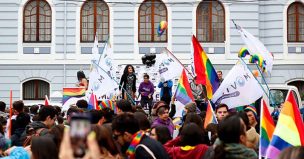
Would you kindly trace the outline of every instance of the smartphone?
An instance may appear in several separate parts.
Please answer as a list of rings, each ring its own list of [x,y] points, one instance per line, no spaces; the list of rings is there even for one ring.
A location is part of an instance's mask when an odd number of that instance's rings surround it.
[[[73,114],[71,118],[70,127],[70,132],[71,144],[73,149],[74,157],[79,158],[83,157],[85,154],[87,147],[87,137],[91,130],[91,125],[90,118],[89,114],[85,113],[81,113],[77,114]]]

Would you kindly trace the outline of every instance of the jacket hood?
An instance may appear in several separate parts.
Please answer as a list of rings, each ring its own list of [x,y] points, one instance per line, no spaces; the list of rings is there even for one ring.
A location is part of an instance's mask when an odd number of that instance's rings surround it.
[[[42,128],[46,128],[47,130],[47,127],[43,122],[39,121],[35,121],[31,123],[26,127],[26,130],[30,129],[28,128],[33,128],[35,130]]]

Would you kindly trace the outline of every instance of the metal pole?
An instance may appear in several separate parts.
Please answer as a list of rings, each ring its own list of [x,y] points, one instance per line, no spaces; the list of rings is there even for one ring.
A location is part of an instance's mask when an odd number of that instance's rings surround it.
[[[64,49],[63,47],[64,51],[63,49],[64,53],[64,61],[63,68],[64,66],[63,70],[64,68],[63,73],[63,85],[65,88],[66,84],[66,65],[67,51],[66,47],[67,47],[67,23],[66,24],[67,20],[66,21],[67,16],[66,18],[67,12],[67,3],[65,0],[64,5]]]

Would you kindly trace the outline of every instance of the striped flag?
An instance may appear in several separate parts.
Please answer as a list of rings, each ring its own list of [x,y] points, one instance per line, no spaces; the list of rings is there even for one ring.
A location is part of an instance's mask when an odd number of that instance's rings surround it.
[[[218,122],[216,118],[215,114],[211,105],[210,101],[208,99],[208,102],[206,114],[204,125],[204,128],[206,128],[208,124],[212,123],[217,124],[218,124]]]
[[[261,103],[262,104],[261,108],[261,120],[260,139],[260,143],[259,148],[260,156],[265,157],[266,157],[266,151],[269,145],[272,138],[273,133],[275,128],[275,125],[271,116],[268,109],[266,102],[263,99]]]
[[[304,126],[302,121],[297,103],[292,91],[288,94],[288,95],[287,99],[283,105],[283,107],[280,113],[278,121],[272,137],[272,139],[266,153],[266,156],[271,159],[273,159],[277,158],[280,153],[286,148],[293,146],[304,146]]]
[[[105,108],[109,108],[114,111],[115,115],[117,112],[117,107],[113,101],[111,100],[102,100],[99,105],[98,107],[101,109]]]
[[[88,110],[96,109],[99,110],[98,107],[98,102],[95,94],[93,93],[92,92],[88,103]]]
[[[63,88],[63,99],[62,104],[64,105],[69,99],[74,97],[79,98],[83,97],[84,95],[85,97],[85,92],[86,92],[85,88],[77,87],[73,88]]]
[[[193,34],[192,39],[193,52],[194,68],[197,79],[196,77],[197,84],[201,84],[206,86],[207,94],[208,99],[212,99],[213,94],[215,93],[219,86],[220,82],[216,72],[211,62],[207,56],[205,52],[201,46],[199,42]]]
[[[185,70],[183,69],[182,73],[178,82],[177,88],[175,94],[176,101],[177,100],[181,102],[181,103],[185,105],[189,103],[194,101],[194,99],[190,86]]]
[[[50,105],[50,102],[47,95],[45,95],[45,99],[44,104],[46,106]]]

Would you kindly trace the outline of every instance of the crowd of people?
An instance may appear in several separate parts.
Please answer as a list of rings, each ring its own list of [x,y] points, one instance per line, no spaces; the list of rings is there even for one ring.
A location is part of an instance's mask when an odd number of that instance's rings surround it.
[[[206,159],[229,159],[258,158],[259,132],[255,129],[257,121],[254,110],[245,108],[245,110],[240,112],[230,111],[226,105],[222,104],[215,108],[215,113],[219,124],[210,124],[204,129],[205,112],[201,112],[196,109],[196,103],[190,103],[185,106],[185,111],[184,115],[181,119],[180,127],[173,123],[173,118],[176,112],[174,102],[169,106],[166,102],[162,101],[155,103],[152,109],[151,117],[139,106],[134,106],[127,100],[123,99],[116,102],[118,109],[117,115],[110,108],[105,108],[101,110],[88,110],[88,103],[84,100],[78,101],[76,105],[69,108],[67,112],[62,113],[60,107],[54,106],[34,105],[29,108],[21,101],[15,101],[13,104],[14,115],[10,121],[8,115],[5,111],[5,102],[0,102],[1,117],[0,138],[0,152],[2,157],[6,159],[27,159],[31,158],[36,159],[40,159],[75,158],[77,146],[85,148],[84,153],[78,157],[83,158],[98,159],[103,158],[107,159],[132,158],[141,159],[145,158],[152,159],[164,159],[168,158],[177,159],[189,158]],[[89,116],[90,122],[89,126],[90,130],[86,136],[83,145],[73,144],[73,138],[71,134],[73,127],[73,116],[78,116],[81,114]],[[299,147],[294,147],[282,152],[280,158],[284,159],[291,157],[295,159],[303,154],[303,148]],[[251,119],[251,114],[253,114],[253,119]]]
[[[257,112],[254,106],[246,106],[241,112],[230,108],[224,104],[216,105],[214,111],[218,124],[210,123],[205,128],[204,124],[206,113],[201,107],[200,102],[192,102],[184,106],[182,117],[175,118],[176,111],[175,100],[172,96],[172,88],[173,82],[161,80],[158,86],[161,90],[161,101],[153,102],[154,85],[149,79],[149,75],[144,75],[144,81],[140,84],[138,92],[142,99],[138,106],[132,102],[136,97],[136,78],[132,64],[127,66],[120,82],[123,89],[122,99],[114,101],[117,108],[116,114],[111,108],[104,108],[100,110],[89,110],[87,100],[80,100],[65,112],[58,106],[33,105],[29,107],[24,105],[23,101],[14,101],[12,107],[14,116],[10,117],[8,108],[5,103],[0,101],[0,155],[5,159],[71,159],[75,158],[96,159],[166,159],[183,159],[187,158],[198,159],[253,159],[258,158],[259,150],[259,120]],[[278,159],[285,159],[290,158],[299,159],[304,156],[304,147],[290,147],[282,152]],[[196,99],[204,99],[204,87],[193,85],[196,95]],[[87,81],[80,78],[81,86],[87,86]],[[147,111],[144,109],[147,104]]]

